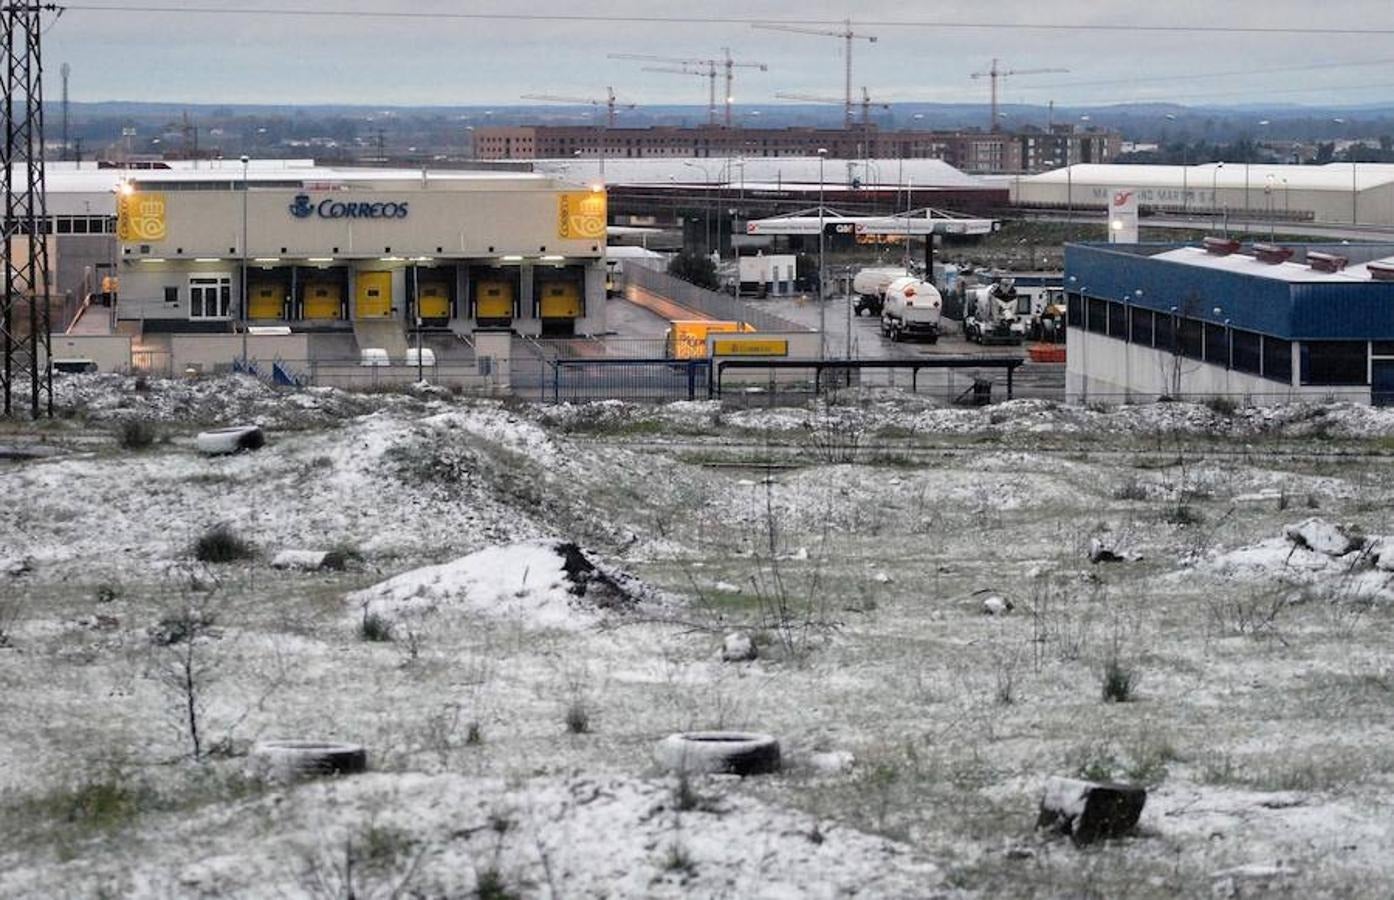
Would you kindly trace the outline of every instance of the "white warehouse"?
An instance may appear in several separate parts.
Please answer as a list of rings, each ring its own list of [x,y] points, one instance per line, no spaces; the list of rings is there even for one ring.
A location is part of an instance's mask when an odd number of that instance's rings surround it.
[[[1115,190],[1135,190],[1142,209],[1204,215],[1228,215],[1244,218],[1270,218],[1338,224],[1394,225],[1394,164],[1334,163],[1319,166],[1254,164],[1228,162],[1189,166],[1103,164],[1083,164],[1009,180],[1010,195],[1015,206],[1104,210]]]

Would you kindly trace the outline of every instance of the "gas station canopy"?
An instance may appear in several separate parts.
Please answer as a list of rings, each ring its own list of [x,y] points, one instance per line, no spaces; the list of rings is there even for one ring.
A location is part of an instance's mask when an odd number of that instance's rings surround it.
[[[973,218],[930,208],[923,208],[886,216],[847,216],[835,210],[824,208],[820,217],[818,208],[789,215],[748,221],[746,229],[748,235],[817,235],[821,221],[825,233],[834,234],[921,236],[939,234],[962,235],[985,235],[997,230],[1000,224],[994,219]]]

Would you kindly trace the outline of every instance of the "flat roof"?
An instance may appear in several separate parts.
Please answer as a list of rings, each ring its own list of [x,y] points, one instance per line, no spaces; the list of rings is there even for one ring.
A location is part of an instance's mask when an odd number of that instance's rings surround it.
[[[1250,276],[1297,283],[1370,283],[1372,279],[1367,264],[1356,264],[1338,272],[1324,272],[1313,269],[1308,265],[1291,261],[1273,264],[1262,262],[1251,255],[1236,252],[1228,255],[1217,255],[1197,247],[1182,247],[1153,255],[1149,258],[1204,268],[1238,273]],[[1387,257],[1376,262],[1394,265],[1394,257]]]
[[[1274,190],[1301,190],[1362,191],[1394,183],[1394,164],[1364,163],[1330,163],[1318,166],[1228,162],[1189,166],[1110,164],[1078,164],[1031,176],[1009,176],[1006,180],[1027,185],[1089,186],[1128,187],[1174,187],[1243,189],[1247,184],[1250,191],[1263,191],[1272,176]]]

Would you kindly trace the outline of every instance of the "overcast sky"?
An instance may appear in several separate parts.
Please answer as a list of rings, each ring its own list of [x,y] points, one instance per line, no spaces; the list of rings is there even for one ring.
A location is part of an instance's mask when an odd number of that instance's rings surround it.
[[[773,105],[776,91],[840,97],[844,88],[841,40],[759,30],[741,22],[676,24],[421,20],[185,14],[135,11],[136,1],[90,0],[79,5],[122,4],[120,13],[70,8],[46,35],[45,51],[51,96],[56,96],[58,63],[72,65],[71,97],[76,101],[125,100],[216,103],[515,104],[524,92],[600,97],[608,84],[624,99],[641,104],[706,103],[706,82],[698,77],[642,72],[643,63],[606,59],[606,53],[623,52],[707,58],[729,45],[738,59],[766,62],[770,71],[738,70],[734,99],[741,105]],[[857,4],[827,0],[565,0],[463,3],[438,0],[247,0],[242,7],[430,12],[492,12],[759,17],[790,21],[854,17],[878,43],[856,42],[853,83],[868,86],[874,99],[985,102],[989,86],[968,76],[999,56],[1005,69],[1068,68],[1068,74],[1024,74],[1003,81],[1002,101],[1072,105],[1154,100],[1200,103],[1360,104],[1394,100],[1394,35],[1321,36],[1194,33],[992,31],[889,25],[904,21],[1149,25],[1341,27],[1394,29],[1394,4],[1387,0],[1113,0],[974,0],[863,0]],[[146,0],[155,4],[234,9],[221,0]]]

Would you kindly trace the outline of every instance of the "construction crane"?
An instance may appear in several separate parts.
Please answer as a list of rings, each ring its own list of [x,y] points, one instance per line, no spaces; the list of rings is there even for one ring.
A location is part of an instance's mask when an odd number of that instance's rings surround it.
[[[867,87],[862,86],[862,98],[859,104],[861,108],[861,127],[867,130],[870,126],[870,111],[873,106],[879,109],[890,110],[890,105],[886,103],[872,103]],[[844,101],[833,98],[793,93],[776,93],[776,99],[791,100],[826,104],[840,104]]]
[[[645,66],[640,70],[648,72],[689,75],[703,78],[709,80],[708,124],[713,126],[717,125],[716,93],[715,95],[716,74],[714,68],[709,73],[690,68],[667,66]]]
[[[851,20],[847,18],[844,22],[845,28],[839,31],[817,29],[792,25],[770,24],[753,24],[753,28],[759,29],[839,38],[845,40],[845,73],[844,128],[851,130],[853,119],[852,68],[852,53],[854,41],[859,39],[874,43],[878,40],[874,35],[853,32]]]
[[[986,77],[990,79],[991,87],[991,116],[990,131],[995,132],[999,131],[998,97],[999,80],[1012,76],[1051,73],[1067,73],[1070,69],[1062,68],[1043,68],[1016,70],[1012,69],[999,69],[999,59],[993,58],[990,68],[986,71],[972,73],[970,77],[975,80]]]
[[[624,103],[617,101],[613,87],[606,87],[607,95],[605,99],[585,98],[540,94],[528,94],[520,95],[522,99],[597,106],[605,106],[607,111],[606,128],[614,128],[617,109],[621,108],[631,110],[637,107],[632,103]]]
[[[732,115],[734,68],[748,68],[769,71],[765,63],[733,60],[729,47],[722,47],[722,58],[687,58],[640,54],[616,53],[606,55],[611,59],[667,63],[685,67],[682,71],[686,74],[700,75],[709,79],[709,117],[711,124],[715,124],[716,94],[716,83],[719,71],[724,73],[725,87],[725,125],[729,128],[732,124]],[[688,67],[699,67],[706,71],[693,71]],[[673,71],[668,68],[652,71]]]

